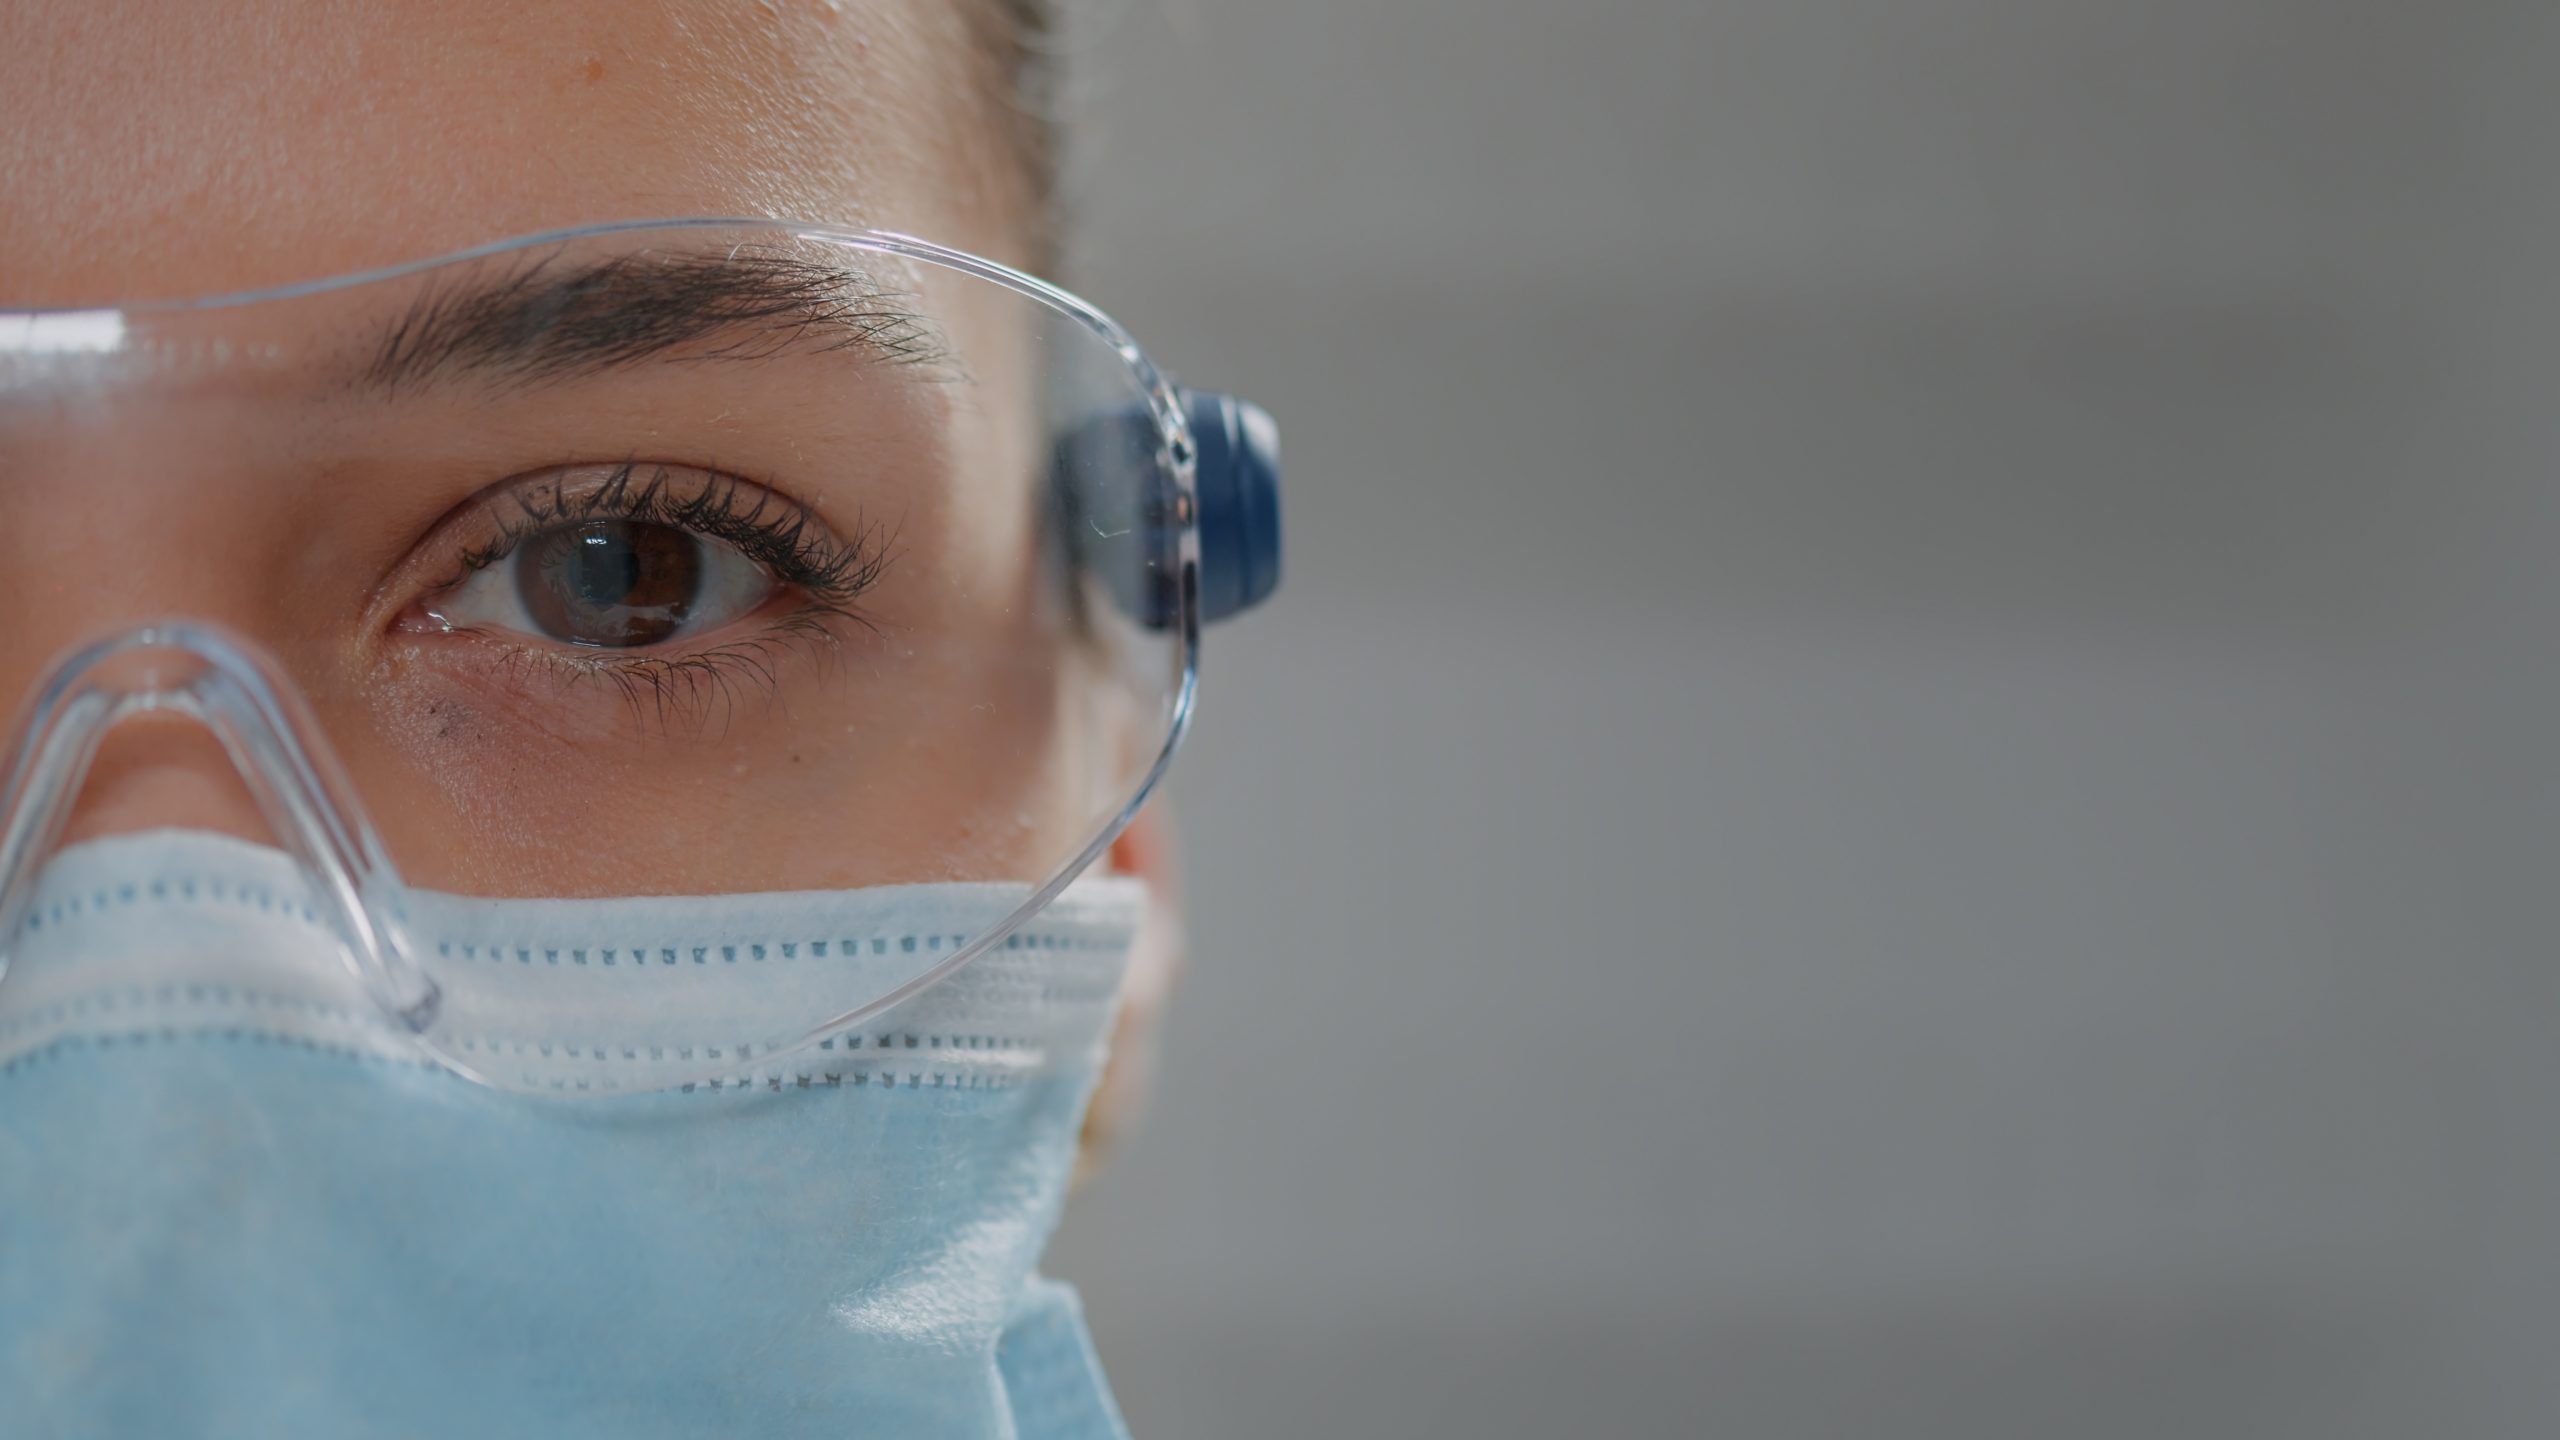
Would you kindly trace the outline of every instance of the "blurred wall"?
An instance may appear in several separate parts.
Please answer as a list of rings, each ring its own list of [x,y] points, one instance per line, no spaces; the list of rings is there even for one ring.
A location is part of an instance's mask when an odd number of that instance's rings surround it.
[[[1051,1263],[1079,1283],[1139,1436],[2527,1436],[2560,1431],[2560,981],[2552,960],[2560,591],[2560,12],[2545,4],[2320,0],[1120,0],[1077,24],[1076,280],[1183,376],[1260,398],[1287,428],[1291,568],[1277,605],[1211,637],[1200,728],[1175,791],[1193,865],[1197,963],[1173,1022],[1153,1123],[1074,1208]]]

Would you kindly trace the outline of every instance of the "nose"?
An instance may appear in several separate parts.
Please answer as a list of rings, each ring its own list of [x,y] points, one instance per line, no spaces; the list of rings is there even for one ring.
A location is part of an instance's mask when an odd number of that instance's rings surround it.
[[[49,851],[76,832],[92,838],[139,826],[192,825],[276,843],[295,857],[358,975],[389,1015],[421,1028],[435,1012],[439,992],[406,951],[404,888],[312,720],[271,662],[233,636],[204,624],[173,622],[135,628],[64,656],[41,685],[14,745],[5,799],[0,799],[0,946],[15,932]]]
[[[241,751],[242,737],[228,712],[240,707],[207,704],[216,694],[234,701],[255,691],[225,679],[223,659],[236,651],[239,668],[254,672],[261,662],[235,642],[219,639],[217,657],[199,653],[186,644],[162,645],[149,626],[63,654],[33,687],[13,739],[6,825],[38,850],[144,829],[187,827],[288,848],[290,838],[276,833],[243,764],[255,763]]]
[[[27,396],[14,393],[0,374],[0,593],[8,622],[0,628],[0,707],[18,710],[55,664],[87,643],[182,616],[260,641],[297,660],[296,645],[338,633],[319,621],[347,602],[344,588],[324,589],[312,576],[338,576],[336,534],[322,528],[332,478],[320,467],[298,463],[277,433],[276,410],[227,383],[112,384],[69,377]]]
[[[149,712],[129,718],[103,737],[85,781],[64,822],[61,843],[70,844],[133,831],[172,827],[210,831],[270,845],[284,845],[284,838],[274,834],[234,760],[219,739],[191,716]]]

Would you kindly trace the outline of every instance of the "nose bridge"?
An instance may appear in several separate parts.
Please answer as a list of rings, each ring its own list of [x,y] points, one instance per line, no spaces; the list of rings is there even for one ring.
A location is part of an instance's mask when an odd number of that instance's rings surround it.
[[[256,407],[226,403],[221,386],[145,379],[115,385],[66,381],[35,394],[0,392],[0,590],[10,605],[10,625],[0,628],[0,695],[13,702],[30,693],[40,673],[66,649],[101,636],[146,628],[163,613],[179,612],[254,633],[267,633],[275,603],[267,588],[277,548],[302,534],[276,513],[298,496],[273,483],[243,483],[274,472],[275,445]]]
[[[276,843],[254,792],[243,781],[236,762],[216,734],[194,717],[165,709],[130,714],[102,734],[78,791],[68,807],[59,844],[70,845],[115,834],[170,827],[216,832],[256,842]]]
[[[387,1012],[419,1029],[433,1016],[437,992],[409,955],[405,934],[405,891],[345,776],[298,697],[253,646],[197,621],[133,627],[67,654],[40,681],[10,747],[10,770],[0,794],[0,969],[17,937],[43,864],[73,831],[74,813],[112,738],[127,745],[109,764],[127,774],[169,767],[244,795],[277,843],[297,860],[319,909],[337,930],[350,966]]]

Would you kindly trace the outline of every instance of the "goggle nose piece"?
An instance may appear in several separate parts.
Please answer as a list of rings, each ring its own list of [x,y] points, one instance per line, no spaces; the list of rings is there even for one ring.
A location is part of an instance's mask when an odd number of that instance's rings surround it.
[[[209,623],[171,619],[134,627],[67,652],[46,672],[16,730],[5,787],[0,785],[0,977],[19,940],[46,860],[55,852],[105,735],[126,720],[145,713],[176,714],[196,720],[217,738],[275,838],[302,869],[315,909],[334,932],[352,973],[382,1010],[412,1034],[429,1028],[439,1008],[440,991],[415,961],[406,929],[406,890],[341,767],[297,691],[253,645]]]

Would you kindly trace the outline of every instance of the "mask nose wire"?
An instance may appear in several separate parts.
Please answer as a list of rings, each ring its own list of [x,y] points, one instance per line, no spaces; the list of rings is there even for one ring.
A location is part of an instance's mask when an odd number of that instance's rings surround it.
[[[217,737],[276,838],[297,862],[352,971],[381,1009],[411,1033],[425,1031],[437,1015],[440,991],[415,961],[406,927],[407,891],[300,694],[253,647],[206,623],[168,620],[136,627],[70,652],[49,670],[14,740],[7,782],[0,790],[0,976],[18,942],[45,860],[54,852],[104,736],[125,718],[145,712],[175,713],[196,719]]]

